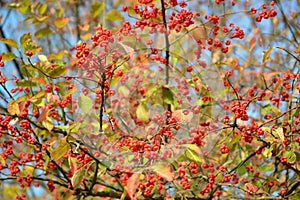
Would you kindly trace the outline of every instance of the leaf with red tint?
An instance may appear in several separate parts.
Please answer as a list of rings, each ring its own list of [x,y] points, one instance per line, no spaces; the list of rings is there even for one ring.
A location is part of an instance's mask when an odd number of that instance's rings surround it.
[[[136,194],[136,190],[138,187],[140,175],[140,173],[135,173],[128,179],[126,187],[127,188],[127,192],[131,199],[136,199],[135,194]]]
[[[50,109],[48,107],[44,107],[43,109],[42,107],[42,112],[37,121],[40,122],[41,122],[45,121],[49,113]]]
[[[173,173],[170,167],[171,166],[166,165],[168,166],[161,164],[154,166],[154,172],[158,174],[160,176],[168,181],[173,181],[174,179],[174,171]]]
[[[249,191],[254,194],[255,193],[256,193],[258,189],[257,186],[254,185],[250,183],[246,183],[245,185],[245,189]]]

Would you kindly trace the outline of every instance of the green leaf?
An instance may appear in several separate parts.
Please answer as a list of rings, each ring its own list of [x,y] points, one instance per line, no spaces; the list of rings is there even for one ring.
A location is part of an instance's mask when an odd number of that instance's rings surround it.
[[[149,119],[149,115],[147,105],[144,103],[140,103],[137,108],[136,112],[137,118],[143,122],[147,122]]]
[[[46,129],[50,132],[54,127],[52,119],[48,116],[47,115],[46,120],[43,121],[42,124]]]
[[[24,48],[27,44],[32,42],[32,36],[30,32],[23,34],[20,39],[21,48],[22,46]]]
[[[60,7],[56,9],[57,16],[60,18],[62,17],[65,11],[63,7],[62,9],[61,5]]]
[[[90,10],[91,13],[94,19],[103,9],[104,9],[105,5],[103,2],[96,2],[92,4]]]
[[[300,112],[300,108],[295,109],[297,110],[293,110],[291,115],[294,117],[294,116]]]
[[[18,86],[25,86],[34,87],[38,85],[37,82],[30,80],[26,80],[24,79],[18,82]]]
[[[243,175],[247,172],[246,167],[247,166],[242,165],[244,166],[239,167],[237,170],[238,175],[242,176]]]
[[[53,70],[52,71],[49,67],[49,72],[47,72],[49,76],[56,77],[60,76],[64,74],[68,71],[68,70],[69,69],[64,66],[60,66],[58,67],[57,67]]]
[[[124,18],[123,17],[118,10],[114,9],[113,9],[109,11],[108,12],[105,16],[105,19],[113,21],[124,21]]]
[[[43,37],[54,33],[53,32],[49,27],[44,27],[46,28],[39,29],[39,30],[34,33],[36,34],[34,34],[36,38],[38,38]]]
[[[299,200],[300,198],[300,193],[295,193],[294,195],[289,198],[292,200]]]
[[[74,189],[78,188],[80,186],[80,182],[81,184],[83,177],[84,179],[85,172],[85,168],[81,168],[76,171],[75,172],[72,177],[71,180],[72,185]]]
[[[170,89],[166,87],[162,87],[162,93],[164,102],[168,104],[173,104],[174,102],[174,98],[173,94]]]
[[[60,140],[57,148],[56,148],[50,152],[51,156],[51,158],[55,161],[59,160],[62,157],[69,151],[70,147],[70,146],[67,141],[67,137],[69,136],[66,136]]]
[[[263,106],[261,110],[261,113],[262,115],[273,114],[276,116],[279,116],[281,113],[280,109],[276,107],[269,104],[264,106]]]
[[[288,159],[286,160],[290,163],[297,161],[296,160],[296,154],[294,152],[290,151],[287,151],[283,153],[283,156]]]
[[[270,147],[265,149],[262,153],[263,156],[267,158],[272,156],[272,152],[275,146],[275,144],[272,144]]]
[[[69,22],[69,18],[63,17],[61,18],[56,18],[54,22],[55,26],[60,29],[61,28],[62,28],[68,24]]]
[[[195,162],[202,162],[203,160],[200,156],[200,154],[189,148],[185,151],[185,153],[186,155],[188,159],[189,159]]]
[[[5,166],[5,161],[3,157],[1,155],[0,158],[0,164],[3,166]]]
[[[185,147],[196,152],[199,152],[200,154],[200,150],[199,146],[198,146],[195,144],[183,144],[180,146]]]
[[[84,95],[80,95],[78,102],[79,107],[82,111],[85,114],[90,113],[92,109],[93,104],[92,100],[88,97]]]
[[[70,90],[68,90],[63,93],[63,97],[65,98],[67,96],[76,92],[77,90],[77,88],[75,87]]]
[[[2,38],[1,37],[0,42],[2,42],[6,44],[15,48],[18,48],[18,45],[16,41],[12,39],[8,38]]]
[[[11,52],[4,52],[2,55],[2,60],[7,61],[13,60],[14,59],[18,57],[13,53]]]
[[[263,63],[267,62],[266,61],[269,57],[271,53],[272,49],[271,45],[268,49],[263,51]]]
[[[274,170],[273,169],[273,167],[269,165],[263,165],[259,167],[259,170],[265,172]]]
[[[43,55],[38,55],[39,60],[42,62],[48,62],[48,60],[47,56]]]
[[[125,200],[125,199],[127,195],[127,191],[128,190],[124,189],[122,194],[120,198],[120,200]]]
[[[232,141],[231,139],[231,141],[228,145],[229,149],[234,150],[234,148],[241,138],[241,135],[236,136]]]
[[[45,159],[44,166],[44,170],[46,174],[48,164],[51,160],[49,156],[47,155],[43,156],[47,158],[43,158]]]
[[[42,15],[46,12],[47,8],[47,3],[46,2],[42,4],[41,4],[38,9],[38,13],[41,15]]]

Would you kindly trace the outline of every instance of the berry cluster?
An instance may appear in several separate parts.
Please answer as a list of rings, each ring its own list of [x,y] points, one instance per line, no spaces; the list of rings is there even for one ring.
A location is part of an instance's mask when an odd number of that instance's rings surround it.
[[[271,17],[275,17],[277,14],[277,13],[273,7],[274,7],[275,3],[273,0],[270,4],[270,5],[272,8],[268,10],[267,7],[267,6],[264,2],[261,6],[262,10],[258,13],[258,17],[257,15],[255,19],[257,23],[262,21],[262,19],[267,19]],[[250,11],[252,14],[256,14],[257,12],[257,8],[256,10],[253,6],[252,8],[251,6]]]
[[[156,183],[160,183],[157,185],[160,186],[156,189],[161,190],[162,188],[163,182],[161,182],[162,178],[162,177],[159,176],[154,174],[150,174],[145,177],[146,181],[146,183],[139,183],[138,188],[142,191],[144,196],[150,196],[154,187],[155,187]]]
[[[247,109],[248,103],[246,102],[241,103],[240,101],[233,101],[230,106],[231,111],[233,115],[236,119],[240,119],[239,118],[244,121],[247,121],[248,120],[248,116],[246,111]]]

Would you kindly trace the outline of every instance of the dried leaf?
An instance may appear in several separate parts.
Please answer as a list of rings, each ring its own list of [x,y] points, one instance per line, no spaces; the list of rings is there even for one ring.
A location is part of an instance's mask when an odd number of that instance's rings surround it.
[[[136,190],[138,187],[140,177],[140,173],[135,173],[128,179],[126,187],[127,188],[127,192],[128,194],[131,199],[135,199]]]

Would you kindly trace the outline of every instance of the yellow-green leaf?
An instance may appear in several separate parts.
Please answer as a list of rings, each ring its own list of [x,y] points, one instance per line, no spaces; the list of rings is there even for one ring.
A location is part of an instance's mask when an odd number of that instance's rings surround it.
[[[3,166],[5,166],[5,161],[3,157],[1,155],[0,158],[0,164]]]
[[[288,159],[286,160],[290,163],[297,161],[296,160],[296,154],[292,151],[287,151],[283,153],[283,156]]]
[[[67,136],[66,136],[60,140],[58,146],[58,147],[51,151],[51,158],[55,161],[59,160],[62,157],[69,151],[70,147],[70,146],[67,141]]]
[[[27,44],[28,46],[28,43],[32,42],[32,36],[30,32],[23,34],[20,39],[21,48],[22,46],[24,48]]]
[[[81,182],[82,182],[83,177],[84,179],[85,172],[85,168],[81,168],[77,170],[73,175],[71,179],[71,182],[74,189],[75,189],[79,187]]]
[[[46,12],[47,8],[47,3],[46,2],[42,4],[41,4],[38,9],[38,13],[41,15],[42,15]]]
[[[39,30],[35,32],[35,37],[38,38],[43,37],[54,33],[53,32],[49,27],[44,27],[46,28],[39,29]]]
[[[140,103],[137,108],[136,112],[137,116],[137,118],[143,122],[147,122],[149,119],[149,115],[147,107],[145,103]]]
[[[188,158],[193,161],[196,162],[202,162],[202,159],[200,158],[200,154],[197,153],[193,150],[189,148],[188,148],[185,153],[187,157]]]
[[[81,95],[79,98],[78,103],[79,107],[82,111],[82,112],[86,114],[91,112],[93,104],[92,100],[88,97],[84,95]]]
[[[63,17],[61,18],[56,18],[54,22],[55,26],[60,29],[61,28],[62,28],[68,24],[69,22],[69,18]]]
[[[123,17],[118,10],[114,9],[111,10],[106,14],[105,19],[113,21],[123,21],[124,19]]]
[[[272,49],[271,45],[268,49],[263,51],[263,63],[267,62],[266,61],[269,57],[271,53]]]
[[[7,61],[13,60],[14,59],[18,57],[13,53],[11,52],[4,52],[2,55],[2,60]]]
[[[2,38],[1,37],[0,42],[2,42],[6,44],[15,48],[18,48],[18,45],[16,41],[12,39],[8,38]]]
[[[283,141],[284,143],[284,137],[283,128],[282,127],[278,127],[275,131],[280,139],[282,143]]]
[[[90,10],[91,13],[94,19],[103,9],[104,9],[105,5],[103,2],[96,2],[92,4]]]
[[[43,55],[38,55],[39,60],[43,62],[48,62],[48,60],[47,56]]]
[[[52,119],[48,116],[47,115],[46,120],[43,121],[42,124],[46,129],[50,132],[54,127]]]
[[[173,104],[174,100],[174,98],[173,94],[169,88],[165,87],[163,87],[162,90],[163,99],[165,103],[169,104]]]

